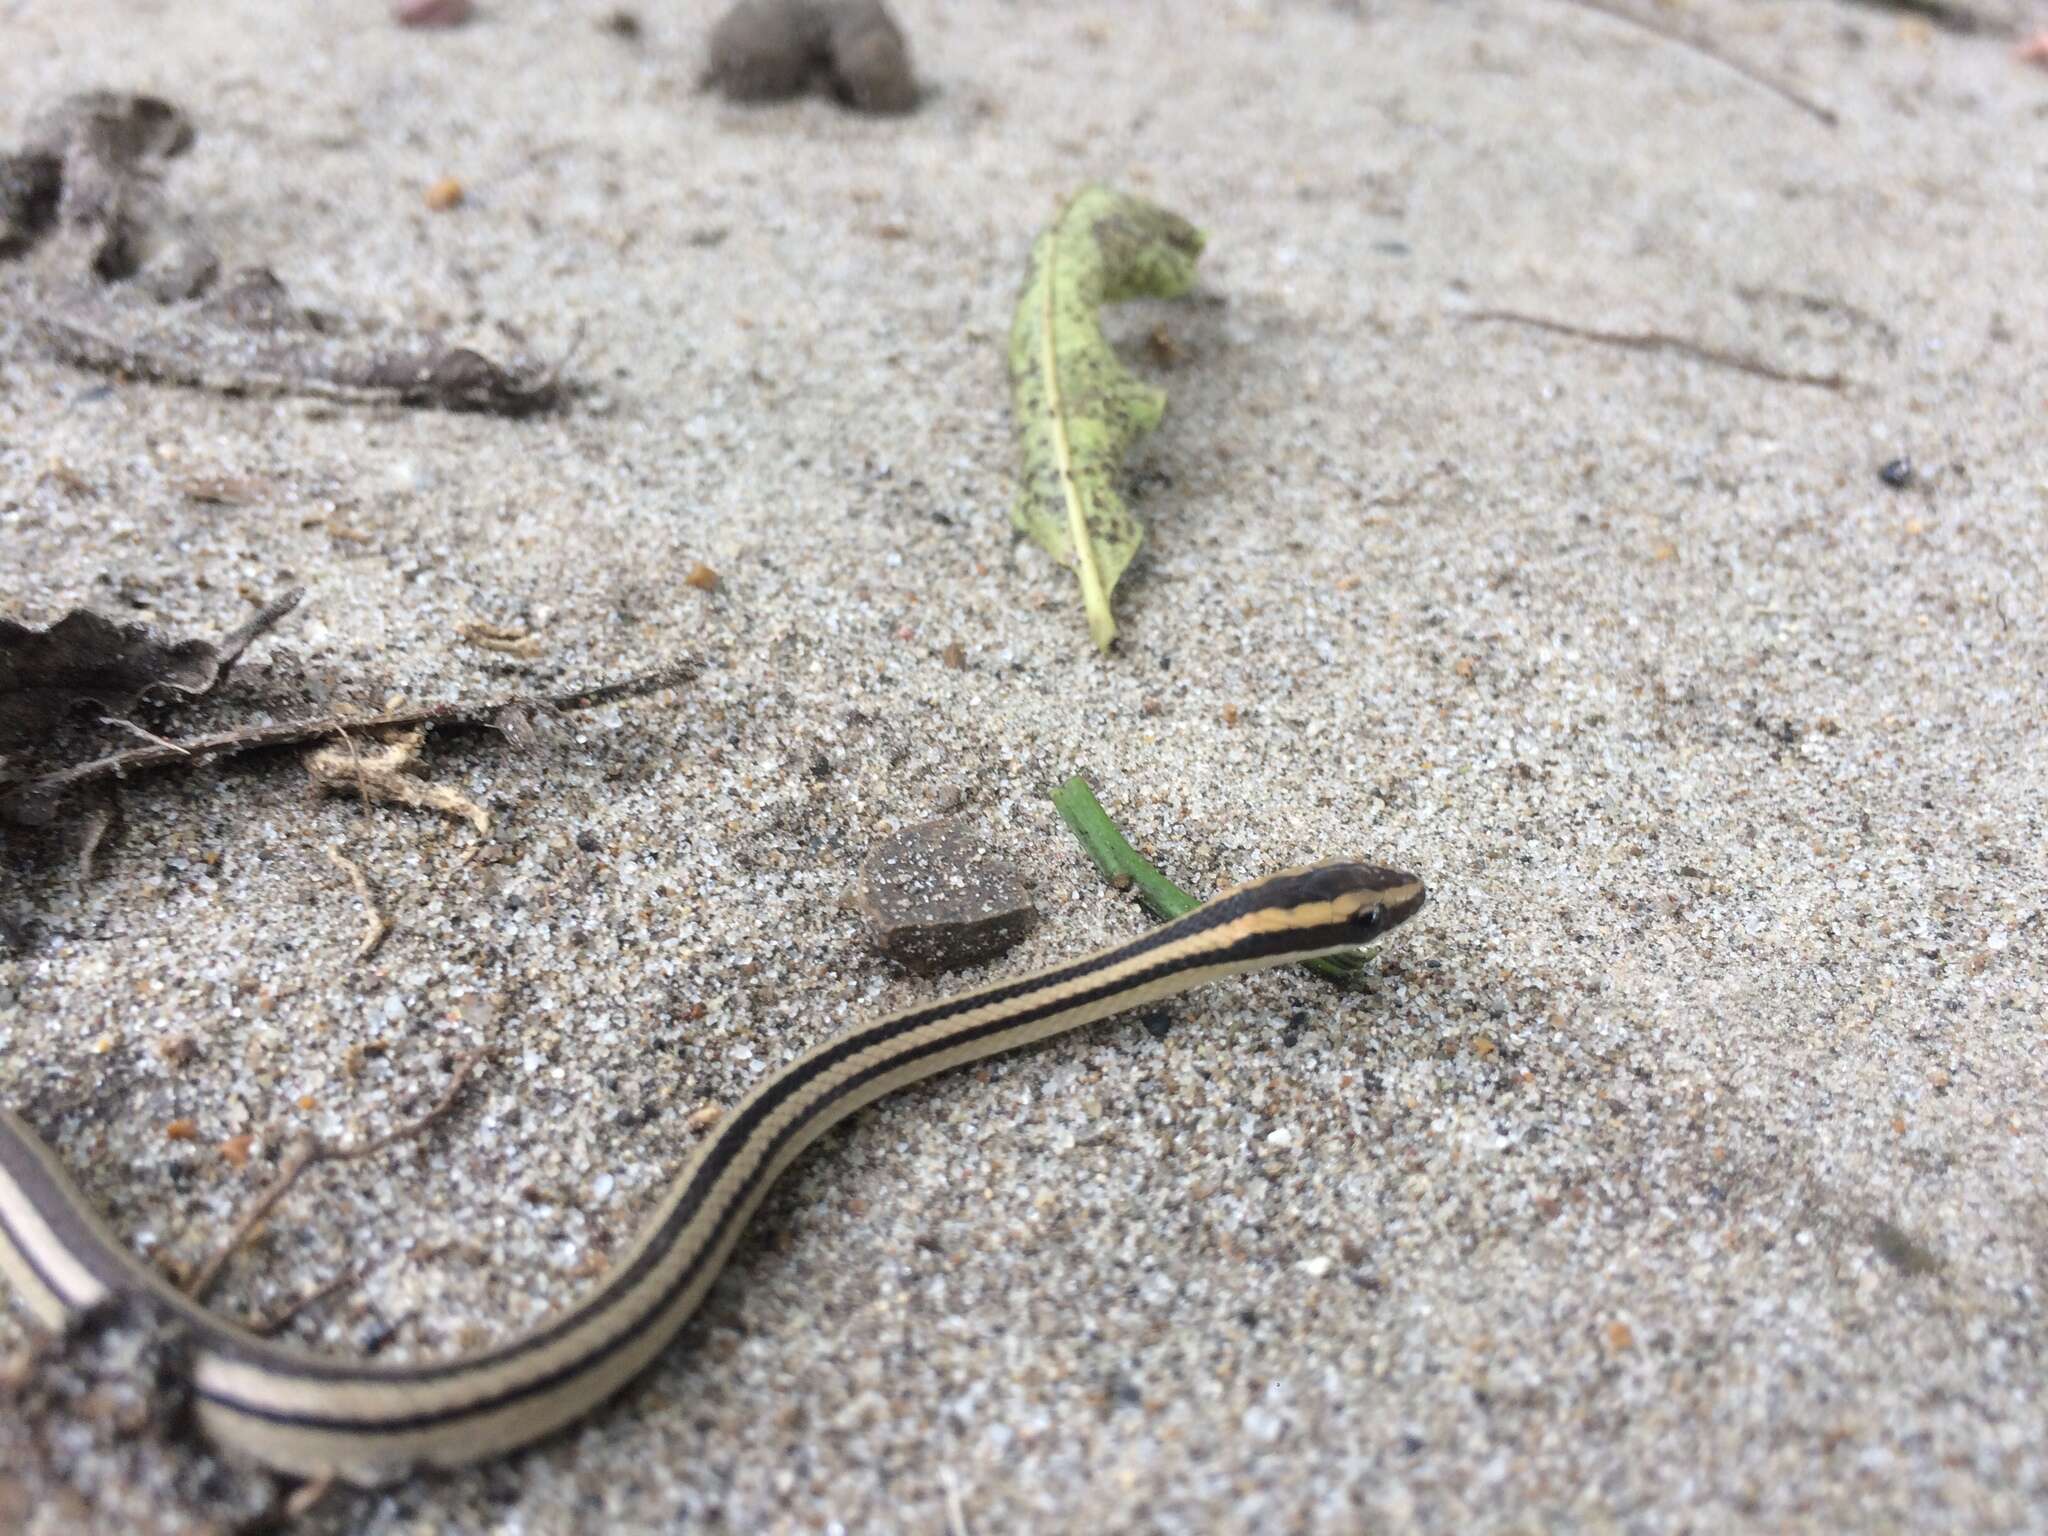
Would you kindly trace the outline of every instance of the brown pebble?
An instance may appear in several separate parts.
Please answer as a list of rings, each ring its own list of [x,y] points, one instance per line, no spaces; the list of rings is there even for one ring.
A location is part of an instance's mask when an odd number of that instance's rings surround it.
[[[1148,696],[1141,701],[1140,708],[1141,715],[1148,717],[1156,717],[1164,711],[1164,702],[1155,696]]]
[[[154,1043],[152,1050],[159,1060],[171,1067],[183,1067],[197,1055],[197,1047],[189,1035],[179,1034],[163,1037]]]
[[[178,1118],[168,1123],[164,1128],[164,1136],[169,1140],[182,1142],[195,1140],[198,1133],[196,1122],[188,1118]]]
[[[1035,926],[1038,914],[1014,869],[971,831],[967,817],[957,816],[917,824],[879,839],[863,862],[856,896],[877,949],[916,973],[929,975],[985,960],[1008,950]]]
[[[959,641],[948,642],[942,654],[943,663],[950,668],[957,670],[964,669],[966,655],[964,647]]]
[[[229,1138],[221,1144],[219,1150],[224,1160],[231,1166],[238,1169],[246,1166],[250,1158],[255,1138],[246,1132]]]
[[[311,1095],[301,1095],[296,1101],[297,1107],[302,1111],[313,1111],[317,1106],[317,1099]]]
[[[464,190],[460,181],[452,177],[442,177],[429,185],[424,194],[424,199],[429,209],[438,212],[447,211],[459,205],[464,200]]]
[[[686,585],[707,593],[716,590],[719,578],[715,570],[703,562],[696,562],[684,578]]]
[[[880,0],[840,0],[829,8],[828,48],[834,92],[859,110],[877,113],[905,113],[916,107],[919,95],[903,31]]]
[[[1221,713],[1221,722],[1227,726],[1235,726],[1238,722],[1240,714],[1238,707],[1234,703],[1224,704]]]
[[[1474,1054],[1481,1057],[1485,1057],[1494,1054],[1496,1047],[1494,1042],[1488,1037],[1484,1035],[1473,1037],[1471,1048]]]
[[[738,0],[713,27],[701,83],[737,101],[766,101],[794,96],[819,83],[857,110],[880,113],[904,113],[917,105],[919,94],[902,31],[880,0]]]
[[[716,87],[735,101],[764,101],[794,96],[805,89],[820,64],[825,34],[814,4],[806,0],[739,0],[713,26],[703,84]]]
[[[472,0],[396,0],[391,9],[392,18],[402,26],[417,28],[443,28],[459,26],[473,16]]]
[[[707,1103],[700,1106],[687,1117],[684,1124],[686,1130],[692,1133],[700,1132],[717,1123],[725,1113],[724,1107],[716,1103]]]
[[[1617,1353],[1633,1348],[1634,1340],[1632,1329],[1624,1322],[1615,1321],[1607,1326],[1606,1335],[1609,1347]]]

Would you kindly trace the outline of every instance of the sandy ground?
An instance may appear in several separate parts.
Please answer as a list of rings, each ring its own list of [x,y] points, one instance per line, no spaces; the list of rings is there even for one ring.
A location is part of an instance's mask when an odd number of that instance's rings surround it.
[[[210,636],[295,581],[308,600],[197,722],[268,709],[308,681],[348,700],[458,697],[705,658],[696,684],[573,720],[530,751],[475,736],[432,746],[429,772],[494,811],[490,838],[431,814],[308,797],[289,754],[138,781],[89,885],[56,837],[9,842],[5,870],[41,937],[0,964],[0,1099],[28,1109],[139,1248],[188,1264],[209,1250],[297,1132],[375,1133],[421,1105],[463,1050],[494,1053],[450,1119],[405,1151],[316,1174],[230,1274],[221,1305],[261,1313],[353,1267],[358,1282],[293,1326],[320,1348],[424,1359],[516,1334],[587,1285],[696,1136],[690,1117],[846,1023],[938,992],[873,956],[843,898],[874,838],[958,797],[1029,878],[1045,921],[994,975],[1136,931],[1058,825],[1047,792],[1076,768],[1172,873],[1197,889],[1351,850],[1420,872],[1434,899],[1356,995],[1287,972],[1184,1000],[1163,1039],[1126,1021],[902,1095],[832,1136],[784,1185],[687,1334],[635,1391],[529,1454],[340,1501],[306,1528],[367,1533],[678,1531],[2010,1530],[2048,1522],[2048,1126],[2043,1126],[2044,514],[2048,514],[2048,81],[1996,38],[1960,38],[1845,3],[1691,4],[1671,14],[1840,110],[1835,129],[1685,49],[1564,4],[900,5],[933,99],[905,120],[862,121],[821,100],[746,110],[692,92],[708,8],[647,9],[637,46],[582,7],[497,0],[456,33],[402,33],[376,7],[11,2],[0,8],[0,137],[70,88],[149,88],[188,108],[201,136],[168,185],[236,263],[272,265],[304,300],[574,356],[575,407],[523,423],[112,382],[46,361],[22,329],[39,260],[0,268],[0,613],[41,624],[77,602]],[[1131,467],[1150,542],[1119,593],[1120,650],[1094,655],[1070,578],[1014,537],[1002,340],[1030,236],[1089,177],[1152,195],[1209,232],[1197,295],[1119,314],[1112,333],[1172,404]],[[227,1530],[276,1488],[147,1416],[119,1358],[100,1396],[8,1417],[0,1522],[36,1532]],[[1837,392],[1462,316],[1484,306],[1689,339],[1850,381]],[[397,927],[371,962],[331,844],[358,860]],[[476,617],[537,631],[538,660],[491,655],[456,634]],[[187,495],[206,476],[260,484],[239,506]],[[422,190],[447,175],[468,195],[437,214]]]

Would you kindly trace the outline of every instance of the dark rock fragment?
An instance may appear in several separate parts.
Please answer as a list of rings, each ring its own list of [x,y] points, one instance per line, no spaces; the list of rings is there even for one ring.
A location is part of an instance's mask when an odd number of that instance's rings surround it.
[[[702,83],[737,101],[767,101],[787,98],[820,87],[859,111],[900,114],[916,107],[919,94],[904,33],[881,0],[740,0],[713,26]]]
[[[869,922],[875,947],[913,972],[930,975],[982,961],[1008,950],[1035,926],[1038,914],[1011,865],[975,835],[965,817],[952,817],[910,826],[879,841],[864,861],[855,901]]]

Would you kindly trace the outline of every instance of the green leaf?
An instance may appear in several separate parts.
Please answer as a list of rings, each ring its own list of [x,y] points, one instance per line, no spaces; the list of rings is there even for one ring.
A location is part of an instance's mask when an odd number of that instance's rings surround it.
[[[1141,542],[1143,531],[1113,488],[1120,459],[1137,436],[1159,424],[1166,396],[1124,369],[1099,329],[1100,306],[1140,296],[1175,297],[1188,291],[1205,237],[1183,218],[1142,200],[1094,184],[1079,191],[1034,244],[1027,281],[1019,299],[1010,337],[1009,364],[1025,471],[1013,522],[1078,575],[1092,637],[1103,652],[1116,634],[1108,597]]]

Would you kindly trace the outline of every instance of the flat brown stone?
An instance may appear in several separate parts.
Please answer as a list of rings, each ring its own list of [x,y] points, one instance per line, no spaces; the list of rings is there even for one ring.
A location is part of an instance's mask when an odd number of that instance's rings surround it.
[[[966,817],[948,817],[908,827],[879,841],[863,862],[856,900],[868,921],[875,948],[914,972],[930,975],[982,961],[1007,951],[1035,926],[1038,915],[1013,867],[977,836]]]

